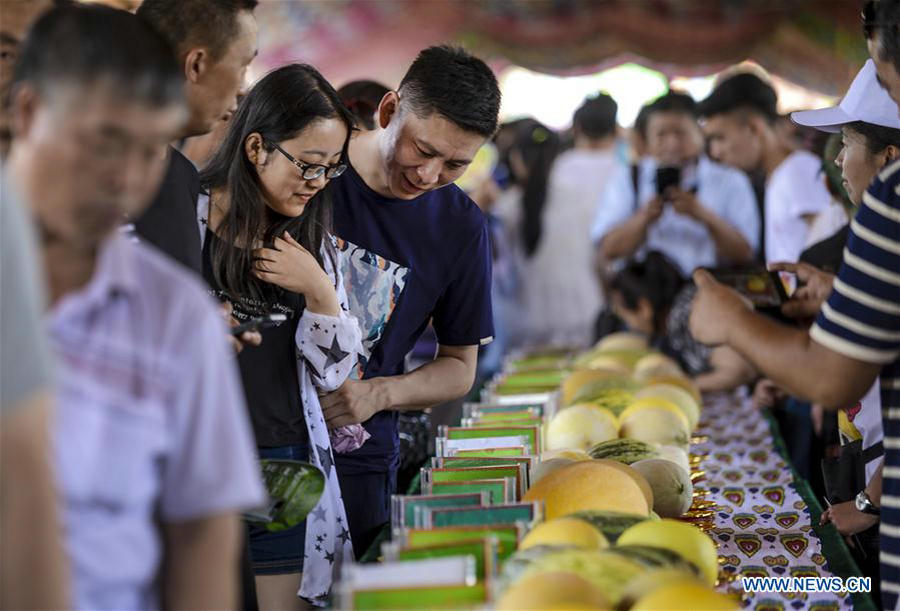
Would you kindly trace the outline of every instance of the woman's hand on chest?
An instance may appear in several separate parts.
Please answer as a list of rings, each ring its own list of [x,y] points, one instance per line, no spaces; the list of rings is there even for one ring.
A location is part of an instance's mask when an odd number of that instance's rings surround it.
[[[317,313],[336,316],[341,312],[334,286],[330,278],[321,267],[314,256],[286,232],[280,237],[276,237],[272,248],[260,248],[253,251],[254,260],[252,273],[258,278],[285,289],[305,296],[307,309]]]

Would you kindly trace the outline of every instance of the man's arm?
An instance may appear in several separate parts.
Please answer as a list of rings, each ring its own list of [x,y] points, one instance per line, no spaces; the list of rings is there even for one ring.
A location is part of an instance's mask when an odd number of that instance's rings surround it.
[[[882,365],[857,360],[837,353],[814,341],[806,330],[782,325],[750,310],[737,293],[715,281],[708,272],[698,271],[693,275],[698,288],[691,312],[691,332],[697,340],[710,345],[726,344],[742,355],[763,375],[769,378],[790,394],[824,406],[829,409],[836,409],[853,403],[865,395],[879,373]]]
[[[659,218],[663,210],[663,204],[660,198],[656,197],[625,221],[612,229],[601,239],[598,246],[603,259],[610,260],[630,256],[646,242],[648,229]]]
[[[49,462],[51,440],[47,430],[50,420],[50,395],[45,391],[31,393],[5,413],[0,421],[0,609],[62,609],[70,607],[62,542],[62,533],[57,520],[57,498],[51,466]]]
[[[163,589],[165,606],[169,611],[184,609],[236,609],[238,597],[237,575],[239,571],[241,523],[236,513],[227,513],[183,522],[165,524],[163,528],[166,548]]]
[[[752,381],[756,376],[756,371],[748,362],[732,349],[727,346],[720,346],[713,349],[710,356],[711,371],[700,374],[694,378],[694,382],[699,390],[703,392],[730,391]]]
[[[348,380],[338,390],[323,397],[321,403],[326,421],[330,428],[364,422],[380,411],[404,411],[421,409],[461,397],[471,389],[475,376],[477,360],[478,346],[450,346],[440,345],[435,360],[409,373],[397,376],[383,377],[360,381]]]

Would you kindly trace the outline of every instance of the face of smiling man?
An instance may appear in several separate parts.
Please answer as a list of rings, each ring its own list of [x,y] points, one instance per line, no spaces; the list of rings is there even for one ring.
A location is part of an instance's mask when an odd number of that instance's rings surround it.
[[[380,145],[382,164],[381,170],[388,195],[400,199],[411,200],[428,191],[447,185],[461,176],[486,140],[484,136],[461,128],[452,122],[435,112],[423,117],[406,107],[396,93],[391,92],[383,99],[380,110],[380,119],[385,130]]]

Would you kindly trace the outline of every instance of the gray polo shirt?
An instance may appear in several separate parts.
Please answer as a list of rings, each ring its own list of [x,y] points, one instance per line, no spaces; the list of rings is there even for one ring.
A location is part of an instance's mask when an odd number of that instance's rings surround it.
[[[40,265],[32,228],[20,199],[13,192],[4,171],[0,168],[0,407],[4,412],[15,405],[21,405],[23,400],[36,391],[49,388],[51,376],[50,360],[41,321],[44,305],[42,269]]]

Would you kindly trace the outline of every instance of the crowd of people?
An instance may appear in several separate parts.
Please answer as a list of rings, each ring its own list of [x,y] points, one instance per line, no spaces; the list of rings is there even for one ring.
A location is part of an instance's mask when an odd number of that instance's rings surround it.
[[[165,607],[292,609],[329,605],[342,564],[366,553],[388,521],[401,466],[416,469],[423,455],[422,409],[460,399],[497,369],[510,350],[539,346],[583,347],[616,330],[636,331],[676,359],[705,393],[748,389],[756,406],[777,412],[796,468],[817,484],[832,506],[822,516],[851,541],[863,571],[878,583],[884,608],[897,608],[900,586],[900,246],[900,0],[868,2],[862,15],[870,56],[837,106],[779,116],[776,91],[763,75],[739,70],[726,73],[705,100],[673,90],[645,105],[628,137],[616,121],[617,103],[603,92],[589,98],[574,112],[571,130],[559,133],[530,117],[499,125],[500,89],[488,65],[462,48],[435,45],[419,52],[396,87],[360,80],[336,89],[312,66],[292,63],[274,69],[244,90],[245,72],[257,53],[256,0],[144,0],[135,13],[59,0],[9,0],[0,5],[2,170],[0,174],[2,271],[0,603],[9,608],[139,609]],[[259,458],[307,460],[324,474],[324,493],[306,521],[278,532],[241,522],[242,514],[266,504]],[[767,265],[792,294],[779,308],[754,310],[743,295],[716,279],[718,270],[765,270]],[[797,138],[792,127],[823,136]]]

